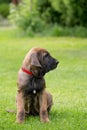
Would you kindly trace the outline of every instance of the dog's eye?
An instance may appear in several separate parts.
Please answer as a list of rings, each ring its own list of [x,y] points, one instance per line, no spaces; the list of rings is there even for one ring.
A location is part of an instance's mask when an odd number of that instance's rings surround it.
[[[48,53],[44,53],[44,57],[48,57],[50,55]]]

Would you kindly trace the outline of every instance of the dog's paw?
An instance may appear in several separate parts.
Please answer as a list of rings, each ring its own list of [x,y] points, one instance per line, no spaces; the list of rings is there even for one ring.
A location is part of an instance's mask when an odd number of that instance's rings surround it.
[[[45,123],[46,122],[50,122],[49,118],[44,118],[46,119],[41,119],[41,122]]]
[[[16,122],[14,123],[22,124],[25,122],[21,120],[16,120]]]

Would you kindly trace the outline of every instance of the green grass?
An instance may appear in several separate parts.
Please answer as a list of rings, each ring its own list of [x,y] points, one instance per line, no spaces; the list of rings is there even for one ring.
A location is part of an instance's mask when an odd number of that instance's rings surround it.
[[[20,37],[20,34],[16,34],[16,33],[15,29],[9,28],[0,28],[0,130],[87,130],[87,39],[83,38],[61,37],[57,38],[49,37],[40,38],[42,37],[29,38],[27,37]],[[25,123],[21,125],[15,123],[16,118],[16,114],[11,114],[6,112],[6,109],[15,109],[16,105],[15,101],[17,86],[16,88],[17,74],[19,69],[21,65],[23,59],[25,55],[30,48],[35,46],[42,47],[47,49],[50,53],[60,61],[60,63],[57,69],[48,73],[45,77],[46,80],[47,90],[51,92],[53,96],[54,102],[54,104],[51,111],[49,116],[51,121],[49,122],[51,123],[41,123],[39,120],[39,116],[37,117],[32,117],[32,116],[26,119]]]

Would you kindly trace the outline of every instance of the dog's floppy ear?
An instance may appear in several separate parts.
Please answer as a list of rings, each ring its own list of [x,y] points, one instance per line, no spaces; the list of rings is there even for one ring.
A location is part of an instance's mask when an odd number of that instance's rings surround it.
[[[37,53],[33,53],[32,55],[31,53],[30,61],[30,65],[36,67],[40,67],[41,69],[41,65],[38,59]]]

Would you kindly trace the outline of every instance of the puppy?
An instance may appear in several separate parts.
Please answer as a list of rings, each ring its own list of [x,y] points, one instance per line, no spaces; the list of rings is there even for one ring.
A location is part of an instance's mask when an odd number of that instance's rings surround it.
[[[55,69],[57,66],[59,62],[51,56],[49,52],[46,50],[42,48],[32,48],[27,54],[25,57],[21,67],[18,74],[18,79],[17,84],[18,88],[17,93],[17,122],[19,123],[23,123],[25,119],[25,116],[34,115],[39,115],[40,117],[41,122],[49,122],[49,119],[48,114],[50,110],[53,103],[52,99],[52,95],[48,92],[46,90],[46,86],[45,82],[44,75],[51,70]]]

